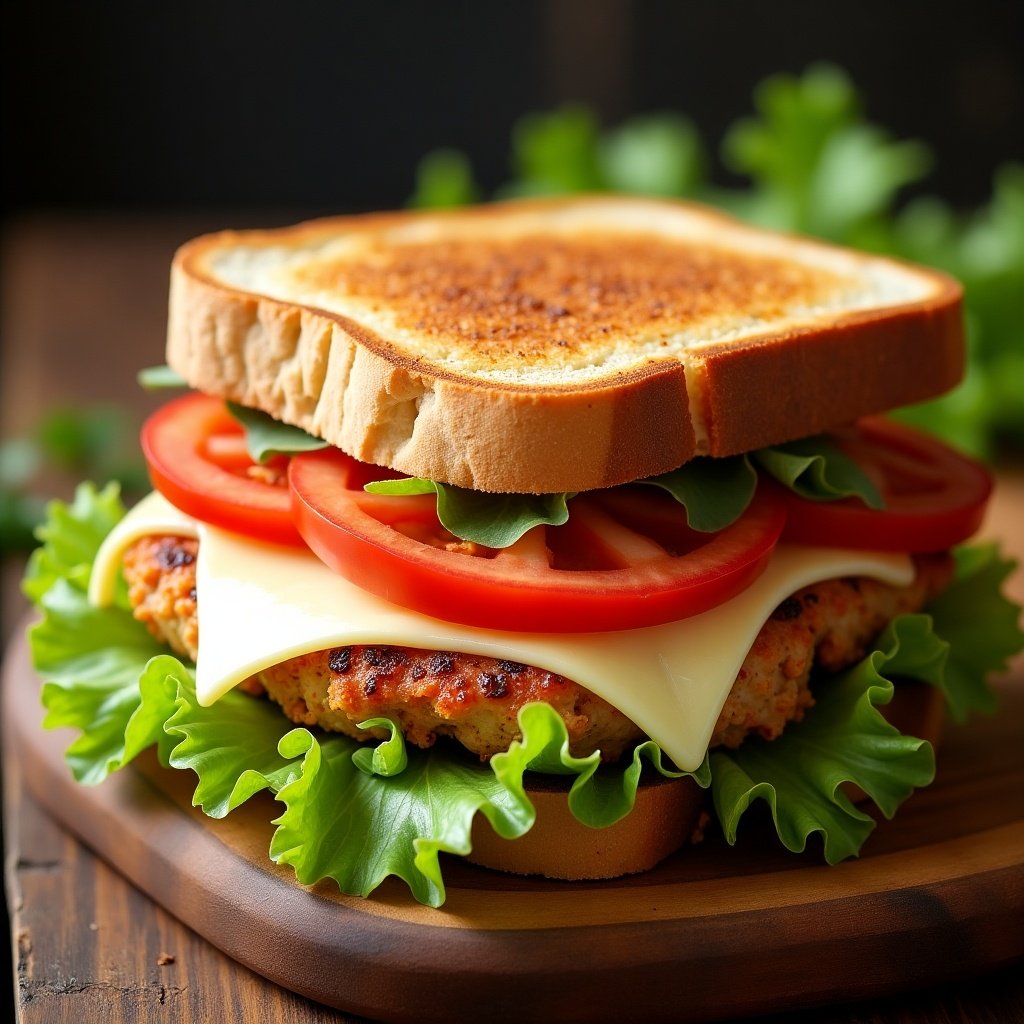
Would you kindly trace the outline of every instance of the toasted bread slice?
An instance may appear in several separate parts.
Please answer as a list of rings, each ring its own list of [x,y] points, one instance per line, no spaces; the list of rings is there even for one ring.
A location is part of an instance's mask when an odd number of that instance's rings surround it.
[[[961,288],[939,272],[749,227],[696,205],[612,195],[498,204],[443,213],[401,213],[325,219],[275,231],[225,232],[196,239],[179,250],[173,265],[167,360],[192,386],[265,411],[331,442],[360,460],[478,490],[543,493],[605,487],[673,469],[697,454],[728,455],[806,435],[946,391],[960,379],[963,366]]]

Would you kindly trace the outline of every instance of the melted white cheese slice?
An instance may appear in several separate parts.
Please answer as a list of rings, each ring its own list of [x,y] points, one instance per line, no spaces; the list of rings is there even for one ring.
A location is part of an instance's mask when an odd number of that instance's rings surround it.
[[[661,746],[678,766],[692,771],[701,763],[719,714],[739,670],[763,623],[781,601],[803,586],[830,578],[860,575],[903,586],[913,579],[912,563],[906,555],[780,545],[763,575],[739,596],[703,614],[664,625],[617,632],[586,634],[517,634],[447,623],[391,604],[337,576],[308,551],[263,544],[198,522],[183,514],[155,493],[132,509],[101,546],[90,582],[90,600],[101,607],[112,601],[124,549],[142,536],[166,533],[200,538],[196,572],[201,649],[196,670],[198,700],[207,706],[252,673],[310,651],[357,644],[396,645],[479,654],[533,665],[569,678],[612,703]]]

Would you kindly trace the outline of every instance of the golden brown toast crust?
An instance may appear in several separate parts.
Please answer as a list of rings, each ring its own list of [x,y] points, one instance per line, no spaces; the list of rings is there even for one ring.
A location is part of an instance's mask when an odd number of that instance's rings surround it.
[[[187,243],[174,259],[167,359],[194,387],[254,406],[323,437],[358,458],[416,475],[484,490],[542,492],[592,489],[666,471],[697,454],[727,455],[806,434],[945,391],[961,377],[963,354],[959,285],[939,273],[750,228],[694,205],[613,196],[498,204],[440,214],[400,213],[328,219],[277,231],[216,234]]]

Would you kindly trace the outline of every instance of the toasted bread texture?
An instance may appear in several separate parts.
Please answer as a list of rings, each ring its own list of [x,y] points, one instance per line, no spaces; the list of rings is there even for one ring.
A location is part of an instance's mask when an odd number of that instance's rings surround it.
[[[408,212],[325,219],[273,231],[224,232],[199,238],[181,247],[173,263],[167,360],[193,387],[267,412],[317,435],[363,461],[483,491],[538,493],[602,488],[673,469],[696,455],[726,456],[805,435],[944,392],[961,378],[963,367],[961,288],[939,272],[753,228],[693,204],[616,195],[502,203],[441,213]]]

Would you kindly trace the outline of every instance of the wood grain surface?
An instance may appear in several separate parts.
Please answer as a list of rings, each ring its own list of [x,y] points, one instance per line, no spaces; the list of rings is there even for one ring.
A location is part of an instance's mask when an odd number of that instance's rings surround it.
[[[502,1017],[634,1020],[653,991],[670,996],[651,1020],[775,1013],[757,1020],[825,1024],[925,1024],[1023,1021],[1021,874],[1023,676],[1005,683],[1002,713],[947,734],[937,784],[914,797],[893,823],[883,823],[862,860],[841,867],[826,887],[818,864],[780,852],[745,860],[711,842],[683,870],[675,860],[650,876],[618,884],[614,900],[602,886],[516,881],[462,864],[447,871],[451,896],[441,913],[419,908],[396,883],[374,901],[351,901],[321,886],[306,891],[263,859],[268,828],[258,805],[222,822],[209,822],[190,808],[181,778],[146,762],[92,791],[71,787],[57,753],[68,737],[36,730],[34,681],[17,639],[4,665],[5,878],[14,944],[15,1007],[22,1024],[53,1021],[351,1021],[359,1018],[311,1001],[249,970],[236,956],[288,985],[361,1013],[407,1020]],[[208,217],[205,223],[46,220],[5,237],[2,422],[6,431],[27,424],[45,401],[127,397],[135,409],[152,401],[131,389],[135,367],[158,360],[169,255],[175,241],[231,219]],[[1014,469],[1001,482],[987,531],[1009,537],[1016,553],[1024,552],[1024,478]],[[69,301],[55,304],[47,298],[54,275],[63,278]],[[744,944],[757,952],[738,964],[733,953]],[[440,977],[435,944],[448,951]],[[597,986],[572,987],[581,976],[598,979]],[[792,952],[787,960],[771,953],[781,943]],[[644,938],[660,928],[661,946]]]

